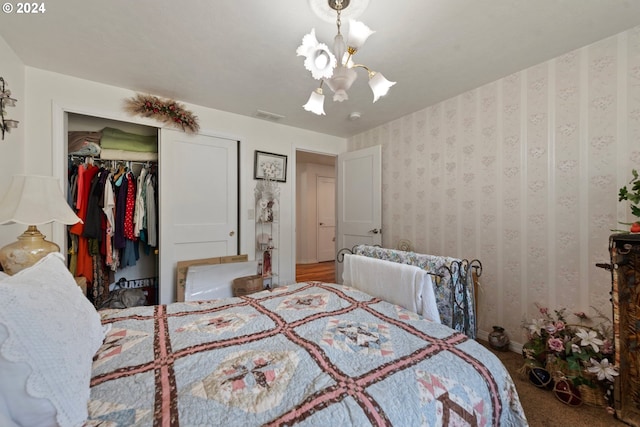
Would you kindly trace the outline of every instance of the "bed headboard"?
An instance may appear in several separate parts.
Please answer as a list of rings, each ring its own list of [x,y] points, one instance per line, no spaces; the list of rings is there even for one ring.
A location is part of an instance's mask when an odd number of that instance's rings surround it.
[[[480,261],[475,259],[471,261],[463,259],[410,252],[367,245],[357,245],[350,249],[345,248],[338,251],[337,258],[338,262],[343,262],[345,253],[348,253],[416,266],[425,270],[435,278],[435,291],[439,314],[442,323],[475,339],[477,330],[476,319],[475,287],[474,276],[479,278],[482,273],[482,265]]]

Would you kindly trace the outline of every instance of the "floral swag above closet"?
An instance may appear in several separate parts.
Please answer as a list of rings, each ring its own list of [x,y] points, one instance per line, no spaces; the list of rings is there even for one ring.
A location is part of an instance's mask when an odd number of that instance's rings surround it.
[[[197,117],[187,110],[185,110],[183,105],[176,101],[169,99],[164,99],[151,95],[147,95],[137,94],[135,97],[125,100],[125,108],[128,113],[145,117],[149,117],[183,130],[187,133],[194,134],[198,132],[199,126]]]

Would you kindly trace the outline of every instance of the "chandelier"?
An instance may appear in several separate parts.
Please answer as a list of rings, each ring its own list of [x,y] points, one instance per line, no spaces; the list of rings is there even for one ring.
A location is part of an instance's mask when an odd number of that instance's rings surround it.
[[[337,34],[334,39],[333,52],[325,43],[319,43],[315,34],[315,28],[308,34],[303,37],[302,43],[296,50],[297,56],[305,56],[304,67],[311,72],[313,78],[321,81],[319,87],[314,90],[303,108],[318,115],[325,115],[324,108],[324,96],[322,88],[324,82],[334,92],[333,101],[341,102],[348,99],[348,91],[357,77],[356,68],[361,68],[367,71],[370,87],[373,93],[373,103],[386,94],[395,83],[388,80],[380,73],[372,70],[364,65],[353,63],[353,57],[364,44],[373,31],[361,22],[350,19],[347,44],[344,40],[341,31],[341,13],[349,6],[350,0],[327,0],[329,7],[336,11]]]

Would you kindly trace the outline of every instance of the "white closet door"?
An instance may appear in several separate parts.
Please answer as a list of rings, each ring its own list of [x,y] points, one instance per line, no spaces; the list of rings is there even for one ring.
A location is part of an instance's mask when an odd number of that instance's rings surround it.
[[[176,262],[185,260],[234,255],[238,253],[238,141],[203,135],[188,135],[179,131],[161,129],[159,147],[159,180],[160,303],[165,304],[176,300]]]

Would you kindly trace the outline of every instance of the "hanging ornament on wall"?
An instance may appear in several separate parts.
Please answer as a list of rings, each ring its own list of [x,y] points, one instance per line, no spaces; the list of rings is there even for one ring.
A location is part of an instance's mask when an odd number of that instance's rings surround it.
[[[398,241],[397,248],[398,250],[411,252],[412,250],[413,252],[413,245],[410,240],[405,239],[401,239]]]
[[[196,134],[199,129],[198,119],[189,111],[185,110],[183,105],[176,101],[169,99],[162,99],[157,96],[137,94],[135,97],[125,100],[125,110],[132,114],[152,118],[177,128],[181,129],[187,133]]]

